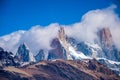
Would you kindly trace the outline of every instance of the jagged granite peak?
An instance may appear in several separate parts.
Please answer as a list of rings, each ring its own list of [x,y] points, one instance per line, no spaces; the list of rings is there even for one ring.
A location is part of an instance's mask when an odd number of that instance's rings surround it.
[[[0,48],[0,69],[5,67],[8,66],[16,66],[20,65],[16,63],[14,57],[13,58],[13,53],[12,52],[4,51],[4,49],[2,48]]]
[[[51,48],[48,53],[48,60],[59,59],[63,59],[68,60],[72,59],[72,58],[69,53],[69,47],[67,43],[66,36],[65,32],[64,27],[60,27],[60,29],[58,31],[58,37],[54,38],[51,42],[50,47],[51,45]]]
[[[35,57],[36,61],[38,62],[45,59],[45,54],[43,49],[40,49],[38,53]]]
[[[66,36],[65,32],[64,27],[60,27],[60,29],[58,31],[58,37],[54,38],[51,42],[51,45],[49,45],[53,48],[50,50],[49,51],[48,56],[48,60],[51,59],[63,59],[68,60],[72,59],[72,58],[69,51],[69,45],[67,43]]]
[[[113,45],[112,36],[109,28],[104,28],[99,31],[100,41],[102,45],[103,46],[107,47],[111,47]]]
[[[100,40],[100,44],[105,56],[105,58],[109,59],[110,60],[116,61],[120,61],[120,52],[116,47],[116,46],[113,42],[112,36],[109,28],[105,28],[101,29],[98,33],[99,33],[98,36]]]
[[[66,37],[67,39],[65,32],[64,27],[60,27],[60,30],[58,32],[58,38],[60,43],[65,50],[66,51],[66,55],[67,59],[72,60],[73,59],[71,55],[70,56],[69,45],[71,44],[68,44]]]
[[[60,43],[59,39],[58,38],[54,38],[52,41],[50,46],[53,48],[50,50],[49,49],[48,60],[51,59],[66,59],[66,51],[65,50]]]
[[[60,30],[58,32],[58,38],[63,41],[66,41],[66,36],[65,32],[64,27],[60,27]]]
[[[19,60],[23,62],[35,62],[35,60],[33,54],[30,50],[26,43],[25,42],[19,46],[18,49],[17,53],[16,54],[16,58],[17,56]]]

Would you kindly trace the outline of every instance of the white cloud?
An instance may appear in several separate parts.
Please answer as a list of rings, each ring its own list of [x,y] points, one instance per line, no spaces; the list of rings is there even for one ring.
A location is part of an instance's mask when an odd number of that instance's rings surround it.
[[[55,23],[54,24],[50,24],[49,26],[44,27],[37,25],[38,26],[33,26],[30,30],[26,31],[20,31],[14,32],[5,36],[1,37],[0,38],[0,46],[4,48],[6,50],[11,51],[15,53],[16,53],[17,49],[21,43],[22,44],[23,42],[27,43],[27,44],[33,53],[37,53],[36,52],[40,50],[38,49],[50,49],[50,46],[49,46],[52,39],[56,37],[57,36],[56,32],[57,34],[59,24]]]
[[[0,37],[0,47],[4,48],[6,50],[11,51],[15,53],[15,51],[16,51],[18,46],[20,42],[21,41],[19,41],[25,32],[26,31],[18,31],[11,33],[11,34]]]
[[[37,26],[32,27],[30,30],[25,33],[21,40],[21,42],[26,42],[32,51],[32,52],[36,52],[36,50],[43,49],[50,49],[50,46],[49,46],[52,39],[56,37],[57,36],[56,32],[57,34],[59,24],[55,24],[57,23],[53,24],[49,24],[51,25],[45,27]]]
[[[116,14],[114,10],[115,10],[116,7],[117,9],[116,5],[111,5],[110,7],[103,9],[92,10],[88,12],[84,15],[83,16],[81,22],[73,24],[73,25],[70,26],[72,27],[67,27],[66,30],[68,35],[75,37],[78,39],[80,40],[78,41],[87,41],[92,43],[98,37],[96,33],[98,32],[98,30],[104,27],[108,27],[110,29],[113,39],[114,42],[119,49],[120,49],[120,34],[119,36],[120,32],[120,19],[117,14]]]
[[[47,26],[42,26],[36,25],[38,26],[33,26],[30,30],[26,31],[18,31],[5,36],[0,37],[0,46],[7,50],[11,51],[15,53],[17,49],[17,48],[21,43],[26,42],[30,48],[33,53],[35,53],[40,49],[50,49],[50,41],[55,37],[56,37],[58,32],[59,26],[61,26],[65,27],[66,34],[69,36],[76,38],[80,41],[83,41],[94,42],[95,38],[96,40],[97,38],[96,32],[100,29],[104,27],[109,27],[111,31],[113,38],[114,43],[116,44],[119,49],[120,49],[120,31],[120,19],[116,13],[115,14],[114,9],[117,7],[114,5],[111,6],[107,8],[103,9],[92,10],[88,12],[82,17],[81,22],[72,24],[73,25],[60,25],[56,23],[51,24]]]

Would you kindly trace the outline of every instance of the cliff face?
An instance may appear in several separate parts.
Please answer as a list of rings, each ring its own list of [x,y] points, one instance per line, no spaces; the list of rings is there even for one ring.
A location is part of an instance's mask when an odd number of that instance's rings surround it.
[[[66,59],[66,55],[64,54],[66,54],[65,50],[60,43],[59,39],[58,38],[54,38],[52,41],[50,46],[53,48],[49,51],[48,57],[48,61],[50,59]]]
[[[66,56],[67,60],[72,60],[73,59],[71,55],[70,56],[70,52],[69,48],[71,44],[68,43],[66,34],[65,33],[64,27],[60,27],[60,30],[58,31],[59,33],[58,34],[58,38],[60,43],[65,50],[66,52]]]
[[[99,34],[100,38],[100,43],[101,41],[102,46],[107,47],[111,47],[113,45],[112,36],[110,31],[109,28],[104,28],[102,29],[101,29]]]
[[[69,53],[70,53],[69,50],[69,46],[66,39],[66,35],[65,32],[64,27],[60,27],[60,30],[58,32],[58,38],[54,38],[51,43],[51,45],[50,45],[53,49],[52,48],[49,52],[48,59],[53,59],[51,58],[55,59],[53,58],[58,59],[68,59],[66,60],[71,59],[72,59],[72,58]]]
[[[38,62],[42,60],[45,60],[45,57],[44,50],[41,49],[35,57],[36,61]]]
[[[23,62],[35,62],[35,60],[33,54],[30,50],[26,43],[24,43],[20,45],[17,52],[16,57],[22,61]]]
[[[65,42],[66,40],[66,36],[65,32],[64,27],[60,27],[60,30],[58,32],[58,37],[61,41]]]
[[[100,40],[100,44],[102,49],[104,53],[106,58],[111,60],[120,61],[120,52],[116,47],[113,42],[111,33],[109,29],[110,28],[104,28],[99,31],[99,35],[98,35]]]

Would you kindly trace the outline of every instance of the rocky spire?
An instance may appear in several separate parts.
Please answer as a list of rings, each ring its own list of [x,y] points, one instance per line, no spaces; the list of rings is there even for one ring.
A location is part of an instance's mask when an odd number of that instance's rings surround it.
[[[18,48],[18,50],[16,56],[21,60],[19,61],[26,62],[35,62],[35,60],[33,54],[30,50],[26,43],[21,44]]]
[[[60,30],[58,32],[58,36],[61,41],[65,41],[66,39],[66,37],[64,27],[60,27]]]
[[[67,59],[70,59],[71,61],[72,58],[69,51],[69,44],[67,43],[66,36],[65,32],[64,27],[60,27],[60,30],[58,32],[58,37],[61,44],[66,51],[66,55]]]
[[[105,55],[106,58],[112,60],[116,61],[120,61],[120,51],[118,50],[113,42],[111,33],[109,29],[110,28],[104,28],[100,30],[99,34],[101,46]]]
[[[45,60],[45,56],[44,51],[42,48],[35,57],[36,61],[38,62],[42,60]]]
[[[100,38],[101,45],[105,47],[111,47],[113,43],[112,38],[111,32],[110,32],[109,28],[105,28],[101,29],[99,34]]]

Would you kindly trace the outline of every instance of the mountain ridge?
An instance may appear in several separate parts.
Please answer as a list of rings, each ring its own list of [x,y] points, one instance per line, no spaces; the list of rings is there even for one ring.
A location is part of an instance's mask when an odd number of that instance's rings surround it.
[[[38,75],[29,74],[35,76],[32,78],[36,78],[36,80],[39,78],[48,80],[51,79],[51,80],[56,78],[52,76],[57,75],[59,74],[59,78],[57,79],[61,79],[68,78],[66,79],[70,80],[73,78],[77,79],[79,78],[80,78],[79,76],[83,76],[82,77],[81,79],[85,79],[89,80],[89,78],[91,78],[90,80],[94,80],[98,79],[99,80],[104,79],[108,79],[112,78],[111,80],[117,79],[119,80],[117,73],[118,74],[120,75],[120,67],[119,56],[119,52],[115,47],[115,46],[112,42],[112,36],[109,29],[102,29],[100,30],[104,30],[99,32],[99,36],[101,34],[100,38],[102,38],[101,44],[99,43],[80,42],[78,42],[75,38],[67,36],[65,32],[64,27],[60,27],[60,30],[58,30],[58,36],[57,36],[52,40],[50,46],[51,46],[51,50],[39,49],[38,55],[34,56],[30,49],[25,42],[18,47],[18,50],[15,56],[13,57],[12,58],[13,62],[7,58],[3,59],[3,60],[7,61],[4,63],[2,63],[3,72],[4,74],[4,68],[5,70],[7,65],[9,66],[13,66],[12,69],[14,66],[18,69],[27,71],[28,69],[27,74],[29,71],[33,71],[29,73],[32,73],[34,72]],[[73,74],[69,73],[69,72],[67,69],[69,68],[75,70],[75,72],[70,70]],[[59,71],[63,69],[65,69],[68,73],[63,72],[65,71],[59,73]],[[2,48],[0,48],[1,54],[5,53]],[[43,73],[39,72],[39,67],[43,72]],[[77,72],[82,74],[78,76],[76,74]],[[47,69],[51,71],[48,75]],[[33,68],[38,69],[38,71],[31,69]],[[51,66],[53,70],[57,72],[53,72],[51,69]],[[72,75],[75,74],[77,78],[76,78]],[[84,78],[86,74],[87,77],[88,75],[88,78]],[[7,64],[7,62],[11,62],[10,63],[10,65]],[[8,73],[5,74],[9,74],[9,70],[7,68]],[[40,64],[39,66],[35,66],[38,64]],[[96,74],[95,76],[94,72],[95,70]],[[113,77],[109,75],[114,75],[114,77]],[[44,76],[41,76],[41,75],[46,74]],[[51,76],[54,78],[48,77],[49,76]],[[84,69],[89,69],[85,71]],[[20,72],[18,70],[17,74]],[[100,69],[99,65],[100,66],[102,67]],[[91,72],[92,72],[92,74],[88,73]],[[81,69],[79,72],[79,68]],[[108,73],[106,72],[110,72],[110,74]],[[77,63],[74,65],[72,64]],[[17,75],[19,76],[21,76],[22,75]],[[67,64],[68,66],[68,67],[66,66]],[[10,74],[12,74],[11,71]],[[40,76],[39,74],[39,73],[41,74]],[[23,76],[26,77],[26,75]],[[107,78],[104,77],[108,76],[107,77]],[[29,79],[29,77],[26,78]],[[115,56],[118,55],[117,57]],[[114,57],[109,57],[112,56]],[[60,66],[61,64],[61,67],[58,66]],[[77,70],[76,68],[77,65]],[[84,71],[81,70],[83,69]],[[107,35],[107,39],[106,37]],[[81,67],[80,65],[81,63]],[[3,66],[4,64],[5,66]],[[98,64],[99,66],[97,66]],[[50,73],[51,75],[49,75]],[[63,76],[61,76],[62,74]],[[64,76],[64,78],[62,77]],[[102,45],[103,44],[105,45]],[[52,63],[54,64],[51,64]],[[60,65],[59,64],[60,62]],[[101,66],[102,65],[104,66]],[[30,67],[31,66],[33,67]],[[67,68],[64,68],[65,67]],[[102,70],[104,71],[101,71]],[[55,74],[56,73],[58,74]],[[66,75],[67,74],[69,75]]]
[[[18,77],[16,78],[20,80],[28,79],[26,80],[51,80],[55,79],[60,80],[80,80],[78,79],[83,80],[119,80],[120,78],[118,75],[117,75],[112,71],[105,66],[94,59],[92,60],[85,60],[81,61],[77,60],[71,60],[55,59],[57,60],[49,61],[45,61],[45,60],[34,64],[25,66],[21,68],[17,68],[17,69],[13,67],[8,67],[5,69],[1,71],[0,78],[3,78],[3,79],[3,80],[7,80],[5,79],[4,78],[6,78],[10,80],[10,77],[13,77],[13,79],[12,79],[13,80],[16,80],[15,78]],[[7,77],[6,76],[5,74],[12,74]],[[17,75],[14,75],[15,74]]]

